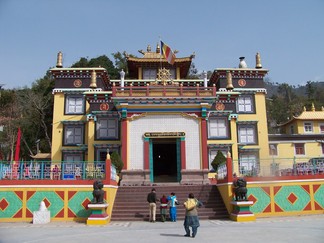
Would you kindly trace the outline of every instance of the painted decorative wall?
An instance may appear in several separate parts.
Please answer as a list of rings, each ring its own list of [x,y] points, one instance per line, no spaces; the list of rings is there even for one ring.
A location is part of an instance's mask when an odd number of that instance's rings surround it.
[[[19,186],[15,187],[0,187],[0,222],[20,221],[24,221],[28,222],[33,220],[33,212],[38,211],[40,202],[44,201],[47,208],[50,212],[51,220],[60,221],[85,221],[90,214],[90,210],[88,210],[87,205],[93,198],[92,194],[93,188],[90,186],[84,187],[80,186],[74,187],[44,187],[30,186],[26,187]],[[109,204],[107,215],[111,215],[112,208],[117,190],[117,187],[113,186],[104,186],[105,195],[105,199]]]
[[[307,214],[320,214],[324,213],[324,179],[314,179],[312,180],[286,180],[278,181],[256,182],[248,182],[248,199],[254,202],[250,209],[257,217],[280,216],[300,215]],[[229,212],[230,213],[232,209],[229,202],[232,200],[233,196],[231,188],[232,187],[231,183],[218,185],[224,201]]]

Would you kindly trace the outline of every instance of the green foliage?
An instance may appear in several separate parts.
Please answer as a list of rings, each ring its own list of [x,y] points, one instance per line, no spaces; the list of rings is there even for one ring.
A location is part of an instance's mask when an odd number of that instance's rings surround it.
[[[118,79],[119,77],[119,73],[117,69],[114,65],[112,61],[105,55],[103,55],[96,58],[93,58],[89,60],[88,59],[83,57],[77,62],[72,65],[72,67],[101,67],[106,69],[109,75],[110,79]]]
[[[114,151],[111,155],[111,161],[113,165],[114,165],[118,174],[120,173],[124,165],[123,161],[121,159],[120,154],[119,156],[118,152]]]
[[[218,150],[216,155],[211,164],[214,170],[217,171],[219,165],[225,162],[226,160],[226,158],[221,151]]]

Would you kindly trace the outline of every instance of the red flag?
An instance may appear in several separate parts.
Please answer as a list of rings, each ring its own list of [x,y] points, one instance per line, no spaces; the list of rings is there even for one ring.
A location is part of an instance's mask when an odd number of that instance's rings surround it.
[[[172,65],[174,64],[176,56],[175,55],[172,50],[169,46],[165,44],[161,41],[161,51],[164,56],[168,62],[169,63]]]

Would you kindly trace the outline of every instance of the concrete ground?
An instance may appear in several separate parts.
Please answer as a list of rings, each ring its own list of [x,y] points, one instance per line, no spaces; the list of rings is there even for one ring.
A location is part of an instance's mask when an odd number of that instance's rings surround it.
[[[85,242],[89,243],[114,242],[148,243],[171,242],[223,242],[247,242],[251,243],[258,242],[267,242],[318,243],[324,242],[324,215],[313,215],[307,216],[259,218],[254,222],[236,222],[228,220],[201,220],[196,238],[183,237],[185,233],[182,221],[161,223],[163,222],[150,223],[148,222],[111,222],[110,224],[102,226],[88,226],[84,223],[66,222],[53,222],[41,225],[35,225],[28,223],[0,223],[0,243],[11,243],[20,242],[30,243],[34,242],[59,243],[67,242],[71,243],[76,242],[81,243]]]

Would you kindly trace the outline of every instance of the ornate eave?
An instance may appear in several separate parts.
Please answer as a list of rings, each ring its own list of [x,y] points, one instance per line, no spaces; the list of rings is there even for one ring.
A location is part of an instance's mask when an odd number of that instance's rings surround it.
[[[97,77],[100,77],[108,88],[110,81],[110,79],[108,73],[106,69],[101,67],[88,67],[86,68],[54,68],[50,69],[50,73],[52,74],[54,78],[58,79],[59,78],[91,78],[91,74],[94,70],[96,73]]]
[[[215,69],[212,75],[209,80],[210,83],[215,83],[221,78],[226,78],[226,74],[229,72],[231,72],[232,76],[232,78],[263,78],[269,71],[268,69],[242,68],[218,68],[216,69]]]

